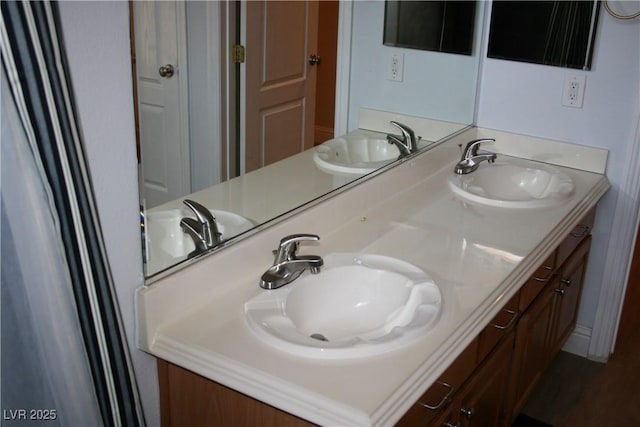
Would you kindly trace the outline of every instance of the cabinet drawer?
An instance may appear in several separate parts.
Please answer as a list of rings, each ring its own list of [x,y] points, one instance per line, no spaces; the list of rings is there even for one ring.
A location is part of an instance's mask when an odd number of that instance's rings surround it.
[[[520,311],[524,311],[537,296],[551,279],[555,271],[556,251],[554,251],[525,283],[521,289],[520,303],[519,306]]]
[[[513,328],[520,314],[519,306],[520,295],[519,291],[503,308],[492,320],[479,335],[478,354],[478,364],[492,351],[501,339],[504,336]]]
[[[595,218],[595,208],[594,208],[582,218],[580,222],[569,234],[559,246],[557,252],[557,257],[556,266],[560,267],[579,244],[590,234],[594,224]]]
[[[396,427],[407,426],[428,425],[448,410],[450,402],[453,396],[476,368],[477,364],[478,344],[477,337],[456,359],[430,388],[425,392],[396,425]]]

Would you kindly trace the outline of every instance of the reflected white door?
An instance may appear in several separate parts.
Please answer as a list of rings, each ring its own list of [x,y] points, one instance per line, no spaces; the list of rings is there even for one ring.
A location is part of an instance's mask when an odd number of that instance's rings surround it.
[[[246,24],[246,97],[245,171],[248,172],[290,156],[313,146],[315,102],[315,92],[317,68],[310,59],[316,53],[318,26],[318,1],[262,1],[247,1]]]
[[[134,1],[133,6],[135,41],[135,57],[137,78],[138,106],[142,178],[142,191],[147,209],[190,193],[189,141],[187,124],[186,79],[186,57],[185,14],[183,2],[164,1],[160,2]]]

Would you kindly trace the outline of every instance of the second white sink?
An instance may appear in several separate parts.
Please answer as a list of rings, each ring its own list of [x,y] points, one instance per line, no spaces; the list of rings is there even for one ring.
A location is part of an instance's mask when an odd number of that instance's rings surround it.
[[[361,357],[401,348],[414,339],[428,332],[435,323],[440,312],[441,296],[438,288],[425,272],[413,265],[397,259],[371,254],[335,253],[324,257],[325,265],[321,273],[316,275],[306,273],[294,282],[278,290],[262,292],[244,304],[247,322],[256,335],[268,344],[285,351],[308,357],[337,358]]]
[[[568,199],[573,193],[575,187],[571,178],[553,166],[536,162],[504,156],[499,156],[495,163],[482,163],[476,171],[463,175],[450,175],[448,181],[450,189],[461,198],[476,203],[505,208],[538,208],[554,206]]]

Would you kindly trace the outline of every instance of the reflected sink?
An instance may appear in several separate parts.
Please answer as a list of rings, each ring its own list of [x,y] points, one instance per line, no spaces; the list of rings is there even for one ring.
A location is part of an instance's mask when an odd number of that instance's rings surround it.
[[[573,194],[575,186],[571,178],[560,170],[549,165],[537,162],[503,156],[499,156],[494,164],[484,163],[475,171],[465,175],[457,175],[453,174],[448,177],[449,187],[456,195],[465,200],[481,204],[505,208],[538,208],[554,206],[565,201]]]
[[[151,211],[146,214],[146,231],[149,267],[153,271],[157,271],[187,257],[195,248],[192,238],[183,232],[180,226],[180,221],[183,217],[194,216],[192,212],[186,209],[169,209],[158,211]],[[252,221],[240,215],[227,211],[210,209],[216,219],[222,240],[225,240],[249,230],[255,226]]]
[[[313,158],[315,163],[320,170],[333,175],[353,177],[367,174],[397,159],[400,151],[386,140],[386,134],[362,130],[358,130],[343,136],[329,140],[316,147]]]
[[[281,350],[301,356],[333,359],[359,357],[377,354],[401,348],[428,332],[435,324],[440,315],[441,295],[438,287],[425,272],[413,265],[400,260],[380,255],[352,253],[336,253],[324,256],[324,266],[320,274],[313,275],[306,273],[294,282],[276,290],[262,292],[245,303],[245,317],[250,328],[262,341]]]

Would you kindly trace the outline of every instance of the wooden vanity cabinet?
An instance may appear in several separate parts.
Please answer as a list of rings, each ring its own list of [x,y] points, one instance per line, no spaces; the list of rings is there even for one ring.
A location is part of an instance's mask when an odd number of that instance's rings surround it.
[[[507,404],[507,426],[514,420],[535,388],[540,378],[569,337],[575,328],[579,304],[591,241],[590,231],[593,225],[594,215],[592,210],[560,245],[554,253],[525,284],[522,289],[521,307],[526,306],[517,326],[513,362]],[[538,290],[530,302],[525,301],[525,296],[529,297]]]

